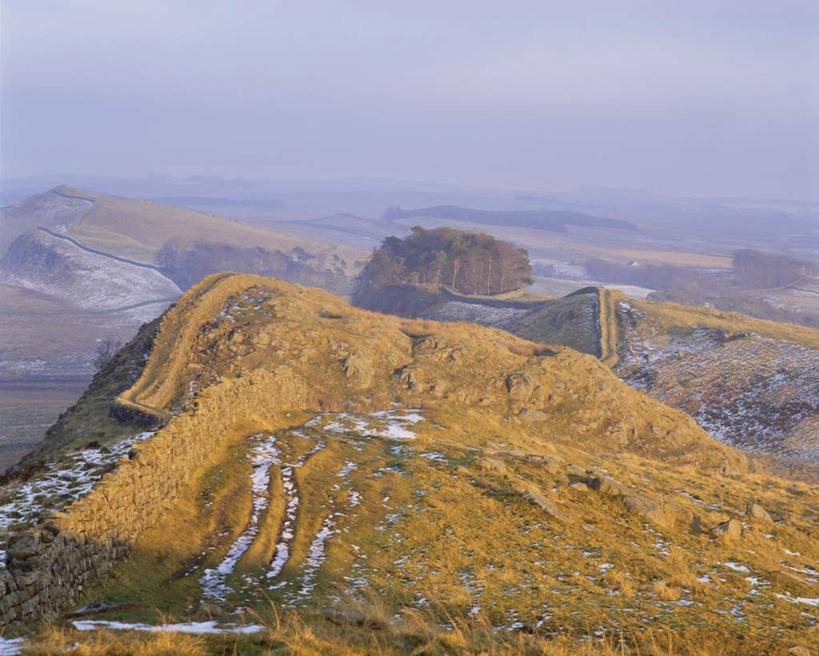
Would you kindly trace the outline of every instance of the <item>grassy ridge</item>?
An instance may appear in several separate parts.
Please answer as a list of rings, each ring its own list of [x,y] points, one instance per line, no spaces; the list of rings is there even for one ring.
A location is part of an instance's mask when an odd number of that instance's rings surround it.
[[[323,257],[337,256],[349,264],[362,258],[363,254],[358,250],[309,239],[200,212],[147,201],[121,198],[61,187],[62,192],[82,196],[93,201],[94,205],[68,227],[68,235],[93,248],[148,263],[154,263],[157,251],[170,239],[191,242],[202,240],[244,247],[250,244],[263,247],[273,252],[277,250],[289,252],[300,246],[312,254]]]
[[[815,643],[816,626],[798,599],[816,597],[811,568],[818,558],[816,488],[749,470],[741,454],[710,439],[690,418],[627,387],[598,359],[561,347],[545,347],[492,328],[390,317],[355,309],[330,294],[260,277],[218,274],[188,291],[164,318],[143,374],[120,400],[173,416],[166,427],[140,445],[137,458],[124,463],[89,494],[101,502],[136,469],[144,473],[196,433],[217,444],[178,492],[176,503],[137,539],[133,558],[117,567],[112,581],[88,591],[85,600],[125,604],[98,617],[128,621],[236,619],[235,608],[245,608],[242,620],[261,622],[269,629],[254,637],[177,638],[180,653],[267,653],[279,649],[305,653],[606,653],[709,654],[782,653],[792,645]],[[235,592],[214,603],[197,583],[205,570],[215,568],[251,521],[250,444],[270,434],[281,452],[271,467],[258,534],[226,580]],[[397,407],[422,409],[424,420],[413,426],[415,440],[399,441],[361,427],[352,418],[341,432],[315,411],[365,413]],[[265,576],[283,527],[285,468],[297,484],[299,503],[289,561],[273,583]],[[114,653],[127,638],[105,633],[81,637],[65,626],[42,632],[40,651],[74,640],[89,653]],[[145,651],[176,648],[172,638],[148,638],[132,633],[125,636]],[[710,531],[731,518],[740,535],[721,537]],[[321,552],[314,546],[327,517],[334,520]],[[746,514],[750,503],[761,504],[771,519]]]

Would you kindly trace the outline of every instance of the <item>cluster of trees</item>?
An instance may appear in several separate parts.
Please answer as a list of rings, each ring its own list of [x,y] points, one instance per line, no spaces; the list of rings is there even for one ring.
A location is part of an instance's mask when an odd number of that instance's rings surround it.
[[[531,266],[527,252],[511,243],[495,239],[490,235],[443,228],[428,230],[415,226],[409,236],[404,239],[389,236],[373,254],[360,277],[358,295],[364,293],[367,288],[412,285],[434,293],[445,287],[464,294],[477,294],[492,295],[514,290],[532,283]]]
[[[629,266],[625,264],[597,258],[593,258],[582,264],[591,279],[607,282],[615,282],[636,285],[661,290],[666,290],[679,286],[684,286],[693,279],[708,275],[707,273],[699,274],[690,268],[685,268],[668,264]]]
[[[344,273],[341,260],[331,270],[327,268],[319,269],[313,266],[314,257],[299,247],[288,254],[280,250],[270,251],[261,247],[245,247],[222,243],[201,241],[189,242],[172,239],[165,243],[158,253],[157,262],[166,274],[184,290],[189,288],[207,275],[222,271],[229,271],[278,277],[291,282],[322,287],[340,293],[349,293],[350,282]]]
[[[803,276],[809,273],[807,264],[789,256],[780,254],[763,252],[750,249],[745,249],[734,252],[733,257],[733,266],[737,282],[740,288],[747,289],[770,289],[785,286],[793,283]]]

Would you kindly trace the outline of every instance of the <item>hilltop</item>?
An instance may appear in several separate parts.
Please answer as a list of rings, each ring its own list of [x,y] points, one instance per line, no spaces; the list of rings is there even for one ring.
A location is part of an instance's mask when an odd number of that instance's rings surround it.
[[[364,254],[356,250],[207,214],[153,202],[116,197],[60,186],[0,210],[0,246],[5,252],[0,259],[0,330],[3,334],[3,348],[0,357],[0,384],[34,390],[26,403],[37,402],[52,422],[64,407],[63,387],[86,383],[94,372],[95,349],[106,340],[125,341],[132,337],[141,324],[157,317],[187,288],[212,272],[226,270],[266,274],[347,293]],[[20,457],[22,449],[42,435],[39,430],[23,421],[14,430],[4,407],[0,425],[6,427],[0,435],[0,471]],[[7,411],[19,414],[19,407]],[[13,449],[7,442],[19,443]]]
[[[407,298],[407,294],[383,295],[380,310],[414,317],[444,321],[466,321],[496,327],[536,342],[562,344],[599,357],[621,380],[661,401],[691,415],[712,437],[765,459],[786,471],[818,479],[819,457],[816,440],[819,419],[819,331],[801,326],[757,319],[739,313],[630,298],[614,290],[588,287],[561,298],[547,298],[529,294],[497,295],[493,297],[457,294],[445,290],[441,295]]]
[[[777,478],[759,470],[739,452],[710,438],[689,416],[624,385],[598,358],[558,345],[536,344],[494,328],[386,316],[351,307],[333,294],[256,276],[219,274],[201,281],[123,351],[63,421],[60,442],[42,452],[51,462],[24,482],[14,479],[1,488],[0,527],[7,535],[8,572],[0,578],[13,593],[0,606],[9,622],[62,613],[55,629],[40,631],[34,639],[42,653],[64,644],[134,645],[146,624],[176,623],[187,630],[214,632],[205,642],[167,637],[168,651],[262,653],[282,647],[309,653],[590,653],[646,653],[674,635],[667,653],[784,653],[792,646],[814,646],[816,623],[809,610],[817,601],[816,487]],[[75,431],[96,418],[100,427],[92,444]],[[131,631],[119,637],[77,630],[108,627]]]

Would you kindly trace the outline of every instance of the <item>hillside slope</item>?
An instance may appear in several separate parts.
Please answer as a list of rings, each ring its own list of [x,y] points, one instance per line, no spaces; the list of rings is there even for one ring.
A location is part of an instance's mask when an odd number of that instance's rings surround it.
[[[0,218],[4,237],[9,243],[22,233],[41,226],[52,227],[88,247],[148,264],[157,265],[156,254],[170,240],[191,243],[202,240],[209,242],[242,246],[253,245],[273,251],[280,250],[288,253],[299,247],[317,257],[332,259],[335,254],[345,268],[362,254],[358,251],[213,215],[155,202],[109,196],[89,191],[60,186],[32,197],[10,208],[3,208]]]
[[[747,640],[766,653],[783,653],[790,645],[812,645],[817,623],[808,610],[817,596],[816,488],[750,472],[742,454],[712,439],[688,416],[629,388],[595,358],[560,346],[537,345],[490,327],[395,318],[359,310],[328,293],[255,276],[219,274],[191,288],[164,316],[155,336],[133,345],[75,412],[108,413],[101,396],[116,388],[116,372],[131,371],[150,342],[150,355],[137,380],[108,407],[122,420],[157,421],[151,432],[132,424],[130,440],[102,432],[99,443],[65,453],[26,483],[12,481],[0,491],[0,528],[7,536],[8,569],[0,578],[16,591],[0,609],[17,621],[64,606],[77,611],[37,638],[44,647],[112,638],[83,636],[77,629],[116,627],[134,631],[169,617],[192,630],[212,630],[211,653],[330,646],[342,653],[550,653],[581,653],[586,643],[646,651],[657,632],[680,629],[675,653],[747,653]],[[248,622],[246,639],[221,636]],[[54,457],[70,443],[64,431]]]
[[[733,312],[632,299],[617,291],[588,287],[562,298],[521,300],[459,296],[448,292],[438,296],[403,293],[397,287],[384,295],[385,312],[392,307],[401,314],[445,321],[467,321],[500,328],[535,342],[559,343],[596,356],[630,386],[693,416],[713,437],[753,453],[785,457],[784,465],[801,469],[807,464],[806,475],[819,475],[817,448],[819,417],[819,331],[796,325],[760,320]]]
[[[627,383],[672,406],[690,413],[714,438],[749,451],[781,455],[814,465],[819,464],[818,438],[819,414],[819,331],[792,325],[759,320],[737,314],[668,304],[656,304],[620,297],[615,307],[621,334],[618,348],[619,362],[614,369]]]
[[[0,210],[0,247],[4,252],[0,261],[0,331],[4,337],[0,356],[0,382],[28,385],[31,381],[88,380],[94,371],[95,348],[106,339],[125,341],[131,338],[143,322],[153,320],[185,289],[212,272],[226,270],[271,274],[294,281],[321,286],[343,293],[348,293],[361,253],[353,249],[158,203],[109,196],[62,186],[32,196],[22,202]],[[0,433],[0,450],[10,437]],[[41,435],[21,436],[28,441],[40,439]],[[0,409],[0,425],[5,424],[4,409]]]

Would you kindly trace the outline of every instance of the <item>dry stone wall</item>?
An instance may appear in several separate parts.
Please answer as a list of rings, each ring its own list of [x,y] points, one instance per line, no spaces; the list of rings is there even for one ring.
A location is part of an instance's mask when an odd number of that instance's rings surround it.
[[[7,550],[7,568],[0,571],[0,625],[46,619],[79,599],[85,588],[104,577],[116,562],[127,556],[136,539],[173,508],[183,491],[209,466],[219,460],[236,428],[237,420],[247,421],[246,407],[252,406],[260,426],[280,415],[284,408],[304,407],[308,394],[307,384],[286,367],[272,372],[257,370],[248,377],[216,385],[201,394],[201,410],[177,416],[154,436],[136,445],[133,451],[87,495],[52,517],[50,521],[17,536]]]

